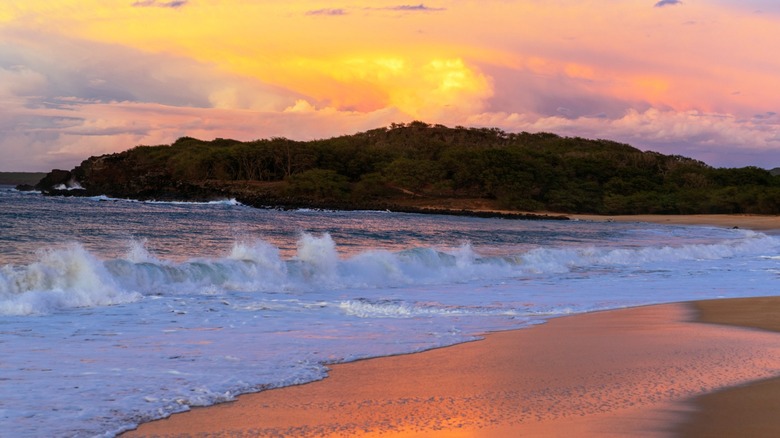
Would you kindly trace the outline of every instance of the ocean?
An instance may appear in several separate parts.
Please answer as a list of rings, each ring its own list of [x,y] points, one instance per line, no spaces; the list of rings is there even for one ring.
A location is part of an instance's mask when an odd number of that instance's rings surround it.
[[[780,236],[738,229],[634,223],[571,221],[528,221],[367,211],[351,212],[302,210],[288,211],[253,209],[231,200],[208,203],[159,203],[97,198],[47,197],[0,187],[0,437],[111,437],[146,421],[201,406],[232,400],[239,394],[324,379],[329,364],[429,349],[474,340],[486,332],[528,327],[558,316],[649,304],[710,298],[776,295],[780,284]]]

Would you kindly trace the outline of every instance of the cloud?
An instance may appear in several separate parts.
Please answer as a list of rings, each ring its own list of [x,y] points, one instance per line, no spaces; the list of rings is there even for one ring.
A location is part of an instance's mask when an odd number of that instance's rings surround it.
[[[429,7],[422,4],[416,5],[400,5],[383,8],[380,9],[400,11],[422,12],[442,11],[447,9],[441,8]]]
[[[689,11],[697,25],[680,25],[685,22],[665,13],[652,22],[646,21],[650,2],[612,2],[599,19],[609,26],[595,26],[583,20],[593,2],[484,1],[406,3],[406,0],[339,4],[330,0],[293,7],[293,2],[228,0],[125,0],[126,8],[116,8],[101,0],[22,1],[12,9],[0,7],[0,168],[62,167],[86,156],[145,144],[170,143],[179,135],[248,139],[278,135],[299,139],[345,134],[415,119],[452,126],[498,126],[508,131],[550,131],[572,136],[611,138],[645,148],[696,157],[712,164],[739,164],[749,153],[765,155],[746,164],[780,163],[779,60],[766,56],[766,43],[778,39],[780,27],[774,14],[755,14],[754,9],[780,8],[776,0],[711,0],[707,5],[683,0],[652,0],[663,12]],[[169,32],[190,12],[185,30]],[[140,26],[137,11],[164,12],[148,15]]]
[[[307,11],[305,15],[314,16],[340,16],[347,15],[346,9],[336,8],[326,8],[322,9]]]
[[[64,97],[97,102],[152,102],[173,106],[212,107],[265,110],[281,110],[303,96],[279,86],[270,85],[253,78],[224,72],[214,65],[163,53],[149,53],[126,47],[87,41],[39,32],[0,31],[0,97],[11,95],[27,98],[29,105],[37,106],[44,102],[54,102]]]
[[[446,10],[446,8],[429,7],[423,4],[417,5],[399,5],[383,7],[369,7],[361,8],[365,11],[384,11],[407,12],[437,12]],[[343,16],[348,14],[348,10],[341,8],[322,8],[324,9],[319,9],[307,11],[304,15],[313,16]]]
[[[147,0],[138,0],[131,5],[134,7],[151,7],[170,8],[175,9],[183,7],[188,4],[189,0],[173,0],[169,1]]]
[[[319,109],[304,101],[297,102],[287,111],[257,111],[234,109],[178,107],[142,102],[95,102],[73,99],[62,99],[62,107],[30,109],[0,107],[0,153],[3,157],[0,170],[48,171],[54,168],[70,169],[90,156],[122,151],[138,145],[169,144],[179,137],[188,136],[209,140],[219,137],[248,141],[262,138],[283,137],[304,140],[335,136],[387,126],[393,122],[409,122],[411,118],[393,109],[386,109],[370,112],[341,111],[327,107]]]
[[[654,7],[662,7],[676,5],[681,5],[683,2],[680,0],[661,0],[656,3],[655,3]]]
[[[438,12],[447,10],[446,8],[436,7],[429,7],[422,3],[417,5],[400,5],[381,7],[366,7],[362,10],[371,11],[384,11],[403,12],[407,12],[411,13],[420,12],[426,13],[427,12]]]
[[[470,126],[499,127],[507,131],[550,132],[565,136],[576,136],[590,138],[602,138],[626,143],[643,150],[651,150],[667,154],[681,155],[697,159],[714,166],[739,167],[762,163],[768,167],[780,167],[780,151],[777,146],[780,119],[768,114],[762,119],[745,119],[728,114],[649,108],[643,111],[631,109],[616,117],[606,117],[602,114],[586,117],[569,118],[560,115],[546,116],[526,113],[488,112],[468,118],[464,124]]]
[[[211,139],[218,137],[245,140],[278,136],[300,139],[312,139],[370,129],[412,119],[393,108],[379,108],[373,111],[355,112],[332,108],[314,98],[249,77],[227,73],[213,65],[167,54],[155,54],[120,46],[92,42],[45,33],[13,31],[0,29],[0,157],[0,170],[48,171],[54,168],[70,169],[89,156],[117,152],[142,144],[168,144],[183,136]]]
[[[47,83],[45,75],[21,65],[13,65],[7,68],[0,67],[0,98],[4,97],[19,96],[34,94]]]
[[[154,54],[120,46],[91,42],[38,32],[0,30],[0,157],[0,170],[21,170],[44,171],[54,168],[71,168],[89,156],[119,151],[141,144],[167,144],[181,136],[198,134],[207,139],[232,135],[246,139],[261,138],[265,133],[257,127],[264,124],[260,116],[277,114],[306,96],[251,78],[219,71],[216,66],[166,54]],[[291,135],[293,132],[266,130],[271,135]]]
[[[381,108],[396,108],[400,111],[422,120],[447,114],[451,115],[483,110],[485,101],[494,94],[491,79],[480,71],[478,67],[459,58],[445,58],[365,56],[329,59],[313,59],[299,60],[298,67],[308,73],[307,80],[297,88],[322,103],[343,110],[375,111]]]

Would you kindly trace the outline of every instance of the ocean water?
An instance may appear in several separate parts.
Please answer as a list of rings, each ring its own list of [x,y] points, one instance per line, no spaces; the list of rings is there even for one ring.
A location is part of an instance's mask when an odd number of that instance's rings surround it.
[[[199,406],[231,400],[238,394],[322,379],[329,364],[369,357],[418,351],[476,339],[484,332],[527,327],[561,315],[647,304],[707,298],[776,295],[780,284],[780,237],[746,230],[628,223],[526,221],[371,212],[283,211],[253,209],[231,201],[200,204],[176,203],[144,203],[103,198],[53,198],[0,187],[0,437],[79,436],[113,436],[140,423]]]

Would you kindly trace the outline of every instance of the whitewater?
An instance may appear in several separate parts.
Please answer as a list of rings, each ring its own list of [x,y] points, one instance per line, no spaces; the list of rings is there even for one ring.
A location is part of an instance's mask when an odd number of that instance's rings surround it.
[[[709,298],[777,295],[780,268],[780,237],[746,230],[633,223],[570,221],[525,221],[380,212],[288,211],[253,209],[231,200],[208,203],[146,203],[112,199],[48,197],[0,187],[0,437],[114,436],[141,423],[200,406],[232,400],[239,394],[323,379],[330,364],[365,358],[418,351],[474,340],[486,332],[528,327],[558,316],[631,306]]]

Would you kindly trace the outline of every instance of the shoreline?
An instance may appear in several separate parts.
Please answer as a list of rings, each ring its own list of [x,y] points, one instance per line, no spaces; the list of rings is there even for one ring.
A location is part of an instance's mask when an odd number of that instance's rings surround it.
[[[643,222],[673,225],[700,225],[733,228],[745,228],[757,231],[780,231],[780,215],[738,214],[669,214],[607,215],[571,213],[561,213],[546,211],[527,211],[498,209],[486,204],[474,201],[453,205],[374,203],[362,205],[342,203],[318,203],[304,202],[270,203],[258,202],[239,196],[227,194],[228,198],[218,198],[222,200],[234,199],[251,208],[284,210],[309,209],[344,211],[390,211],[398,213],[462,216],[482,218],[498,218],[510,220],[552,220],[557,221],[578,220],[598,222]],[[91,193],[68,190],[55,190],[50,193],[42,193],[46,196],[84,197],[101,196]],[[215,197],[192,199],[184,197],[159,200],[155,202],[206,202],[218,200]],[[131,200],[143,202],[154,201],[153,199],[119,197],[118,200]]]
[[[578,436],[599,435],[610,431],[616,435],[665,436],[697,437],[702,436],[736,436],[719,433],[728,430],[735,432],[744,431],[743,422],[733,420],[734,414],[762,416],[748,420],[766,431],[752,430],[753,436],[780,436],[780,419],[775,418],[780,405],[780,377],[765,376],[736,381],[720,381],[718,386],[679,398],[667,399],[655,405],[629,409],[614,415],[599,414],[581,417],[570,414],[564,416],[565,421],[537,422],[522,431],[531,435],[558,436],[574,435]],[[216,434],[238,428],[239,437],[242,431],[257,435],[263,425],[243,423],[269,405],[262,398],[278,392],[295,391],[295,397],[277,396],[286,401],[285,408],[274,412],[275,421],[289,411],[288,423],[302,424],[303,416],[296,417],[290,403],[298,400],[304,408],[299,415],[310,413],[314,402],[300,402],[310,398],[310,386],[332,381],[332,371],[324,381],[239,396],[238,401],[202,408],[142,425],[137,429],[121,436],[125,437],[185,435],[189,432],[195,433],[193,416],[218,423]],[[760,298],[709,300],[690,303],[666,304],[569,316],[551,320],[540,326],[490,334],[486,337],[518,332],[535,337],[538,330],[547,328],[555,321],[601,316],[638,309],[666,307],[683,307],[682,314],[662,324],[667,330],[669,325],[710,326],[728,333],[746,336],[745,343],[767,335],[744,327],[755,327],[756,314],[780,315],[780,297]],[[759,231],[780,230],[780,217],[745,215],[683,215],[677,216],[655,215],[621,216],[571,215],[574,220],[646,222],[653,223],[747,228]],[[453,424],[442,422],[424,431],[397,429],[383,433],[382,437],[489,437],[516,433],[517,422],[504,428],[499,424],[472,426],[462,424],[456,428],[447,428]],[[364,363],[391,359],[407,370],[411,365],[402,365],[406,360],[423,352],[407,355],[383,357],[334,366],[334,371],[345,366],[349,370]],[[362,402],[371,407],[371,399],[358,401],[346,394],[345,399],[330,408]],[[449,362],[452,358],[449,350],[472,344],[483,344],[484,340],[434,350],[448,351],[442,360]],[[734,304],[741,308],[742,320],[734,321],[724,317],[732,311]],[[710,303],[721,312],[707,315],[699,307],[701,303]],[[235,414],[227,414],[240,405],[248,404],[248,411],[237,409]],[[645,349],[648,343],[632,339],[631,343]],[[370,433],[353,431],[352,436],[376,436]],[[709,343],[699,339],[691,348],[698,348]],[[780,332],[780,326],[759,328]],[[488,348],[479,354],[490,356],[493,352]],[[643,332],[653,333],[652,329],[633,327]],[[404,371],[402,375],[414,375],[419,371]],[[355,425],[353,418],[347,417],[344,422]],[[330,418],[333,414],[329,408],[323,417]],[[538,345],[542,340],[530,341],[530,345]],[[338,433],[324,436],[341,436],[346,430]],[[305,436],[299,428],[294,435]],[[492,412],[482,415],[490,420]],[[686,350],[677,344],[677,352]],[[408,413],[397,418],[411,418]],[[772,403],[767,404],[767,398],[772,398]],[[608,331],[597,336],[610,335]],[[770,409],[758,409],[768,405]],[[737,361],[722,367],[727,368]],[[219,411],[220,417],[213,416]]]
[[[545,324],[522,329],[487,334],[483,340],[406,355],[384,357],[334,365],[326,380],[239,396],[236,402],[195,409],[144,425],[122,436],[184,436],[202,433],[232,436],[296,436],[471,437],[514,436],[527,433],[531,436],[590,436],[608,434],[635,436],[700,436],[687,432],[698,417],[692,414],[701,403],[695,398],[728,393],[730,387],[751,388],[755,381],[779,381],[780,357],[777,353],[780,334],[721,325],[717,316],[697,322],[698,303],[674,303],[583,314],[551,319]],[[767,308],[767,302],[780,310],[780,297],[743,300],[743,315]],[[706,302],[715,308],[728,309],[732,303],[728,299]],[[780,433],[780,423],[771,416],[763,424]],[[714,417],[732,418],[721,413]]]
[[[780,376],[726,388],[701,395],[688,402],[696,408],[675,431],[677,435],[685,438],[746,436],[758,438],[773,438],[780,435],[780,419],[776,416],[780,409]],[[727,300],[706,300],[693,302],[699,321],[703,323],[742,327],[780,333],[780,297],[762,297],[758,298],[734,298]],[[728,301],[726,307],[721,301]],[[734,416],[741,421],[734,421]]]
[[[265,204],[250,201],[239,196],[229,198],[218,198],[222,200],[235,199],[250,208],[281,210],[311,209],[342,211],[391,211],[397,213],[460,216],[514,220],[548,220],[559,221],[576,220],[599,222],[645,222],[670,225],[699,225],[729,228],[743,228],[759,231],[776,231],[780,234],[780,215],[740,214],[668,214],[606,215],[571,213],[561,213],[546,211],[528,211],[496,209],[486,205],[434,205],[430,204],[418,205],[385,204],[357,205],[346,208],[344,204],[310,203],[298,202]],[[59,190],[52,193],[44,193],[44,196],[75,196],[79,197],[104,196],[64,190]],[[217,200],[216,198],[198,199],[177,198],[177,200],[168,199],[154,202],[208,202]],[[150,199],[120,198],[115,199],[142,202],[154,201]]]

